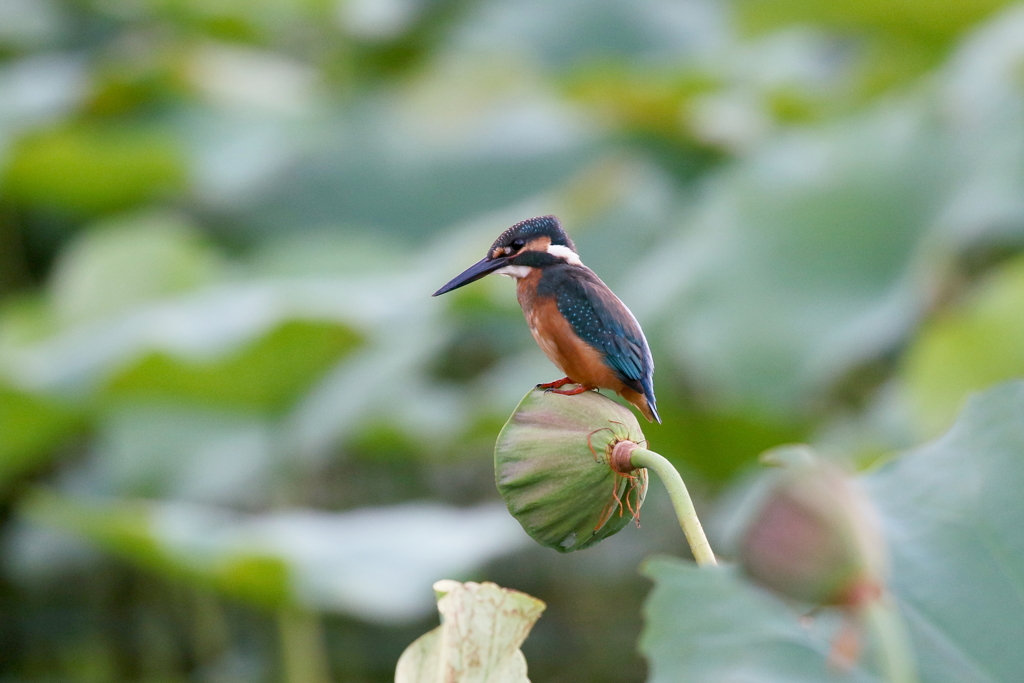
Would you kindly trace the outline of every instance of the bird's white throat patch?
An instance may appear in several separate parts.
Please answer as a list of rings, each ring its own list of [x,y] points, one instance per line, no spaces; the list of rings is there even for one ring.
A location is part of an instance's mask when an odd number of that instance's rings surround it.
[[[493,272],[498,274],[507,276],[516,279],[526,278],[531,272],[531,268],[527,266],[517,265],[508,265]]]
[[[547,252],[557,257],[565,259],[570,265],[583,265],[581,260],[577,254],[573,250],[566,246],[562,245],[549,244],[547,247]]]

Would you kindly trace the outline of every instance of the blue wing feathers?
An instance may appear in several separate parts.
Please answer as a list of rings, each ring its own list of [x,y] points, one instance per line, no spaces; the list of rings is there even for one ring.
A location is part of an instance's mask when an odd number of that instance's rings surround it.
[[[636,320],[624,305],[591,270],[585,268],[566,266],[546,269],[545,276],[538,285],[537,295],[554,297],[559,311],[567,320],[581,339],[604,354],[604,361],[626,384],[645,394],[653,405],[653,393],[651,386],[653,363],[646,340]]]

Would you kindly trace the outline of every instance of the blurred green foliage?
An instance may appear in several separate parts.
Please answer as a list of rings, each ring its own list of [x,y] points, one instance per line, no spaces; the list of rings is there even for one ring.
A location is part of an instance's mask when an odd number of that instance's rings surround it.
[[[84,420],[75,410],[8,387],[0,387],[0,485],[7,487],[18,478],[31,472],[35,466],[48,459],[49,454],[67,442]]]
[[[197,569],[171,555],[156,541],[150,518],[150,511],[144,506],[130,503],[120,504],[114,509],[103,509],[41,492],[24,504],[25,515],[44,524],[57,526],[89,538],[111,552],[128,557],[140,566],[174,580],[217,589],[264,606],[286,602],[288,598],[288,569],[281,557],[236,555],[212,567]]]
[[[404,647],[428,627],[435,579],[489,579],[534,594],[551,606],[523,648],[533,680],[638,681],[646,675],[642,658],[605,642],[632,643],[645,584],[634,568],[649,552],[683,547],[653,485],[640,530],[630,529],[573,558],[538,554],[497,500],[490,452],[499,429],[529,386],[556,377],[524,326],[509,283],[494,277],[438,301],[428,294],[481,255],[499,231],[530,214],[557,213],[591,266],[635,312],[652,342],[662,424],[644,429],[654,448],[678,463],[704,514],[774,445],[800,439],[853,464],[871,463],[944,432],[969,393],[1021,374],[1024,219],[1024,8],[995,0],[828,5],[807,0],[375,0],[224,2],[115,0],[0,0],[0,615],[0,671],[20,679],[305,680],[387,681]]]
[[[165,354],[148,355],[112,379],[107,389],[113,399],[128,400],[167,397],[173,400],[270,411],[284,409],[307,390],[327,370],[359,344],[357,335],[343,326],[312,322],[290,321],[219,362],[184,364]]]
[[[1009,377],[1024,375],[1024,351],[1018,342],[1024,337],[1024,261],[1014,259],[988,275],[970,295],[938,316],[923,327],[905,357],[903,373],[914,412],[926,435],[938,434],[950,424],[967,394],[987,387]]]
[[[859,479],[888,532],[892,557],[891,597],[903,613],[923,681],[1013,680],[1021,665],[1021,654],[1013,645],[1022,626],[1016,578],[1024,565],[1017,528],[1024,515],[1015,500],[1024,475],[1024,431],[1018,418],[1024,405],[1024,382],[1015,380],[974,398],[946,437],[905,453]],[[764,681],[888,681],[869,657],[862,657],[851,670],[838,669],[828,655],[842,626],[833,614],[800,624],[784,601],[741,580],[735,568],[704,570],[672,558],[654,558],[642,570],[657,584],[645,606],[647,625],[640,645],[652,663],[652,681],[728,680],[755,669]],[[877,653],[874,633],[861,629],[857,636],[866,652]]]
[[[83,125],[52,130],[23,138],[11,152],[5,175],[5,194],[11,203],[49,212],[89,217],[170,199],[182,189],[186,180],[184,160],[169,136],[135,129],[127,125]]]

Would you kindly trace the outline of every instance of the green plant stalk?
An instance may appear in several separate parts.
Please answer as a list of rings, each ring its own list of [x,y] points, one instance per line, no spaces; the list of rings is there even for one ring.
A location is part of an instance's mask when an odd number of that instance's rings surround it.
[[[315,613],[293,605],[287,605],[279,608],[278,617],[284,683],[330,683],[329,662],[324,641],[324,636],[319,618]]]
[[[878,654],[878,663],[883,679],[888,683],[918,683],[919,679],[916,669],[916,664],[906,630],[901,616],[891,596],[883,592],[882,596],[869,602],[864,609],[864,619],[871,634]]]
[[[680,475],[673,465],[665,458],[659,454],[638,446],[630,452],[630,462],[635,467],[643,467],[655,472],[662,481],[667,490],[681,527],[687,540],[696,563],[700,566],[715,566],[717,562],[696,513],[692,500]]]

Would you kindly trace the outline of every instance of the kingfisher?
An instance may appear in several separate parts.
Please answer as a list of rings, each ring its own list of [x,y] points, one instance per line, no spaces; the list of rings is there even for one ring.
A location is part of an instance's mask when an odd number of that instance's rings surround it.
[[[572,395],[600,388],[611,389],[638,408],[648,420],[660,422],[653,389],[653,360],[647,341],[634,315],[596,274],[582,263],[574,245],[555,216],[547,215],[524,220],[505,230],[492,245],[483,259],[468,268],[435,292],[433,296],[441,295],[495,273],[516,279],[517,297],[533,337],[548,358],[565,374],[565,378],[536,386],[559,394]],[[577,385],[571,389],[561,389],[568,384]]]

